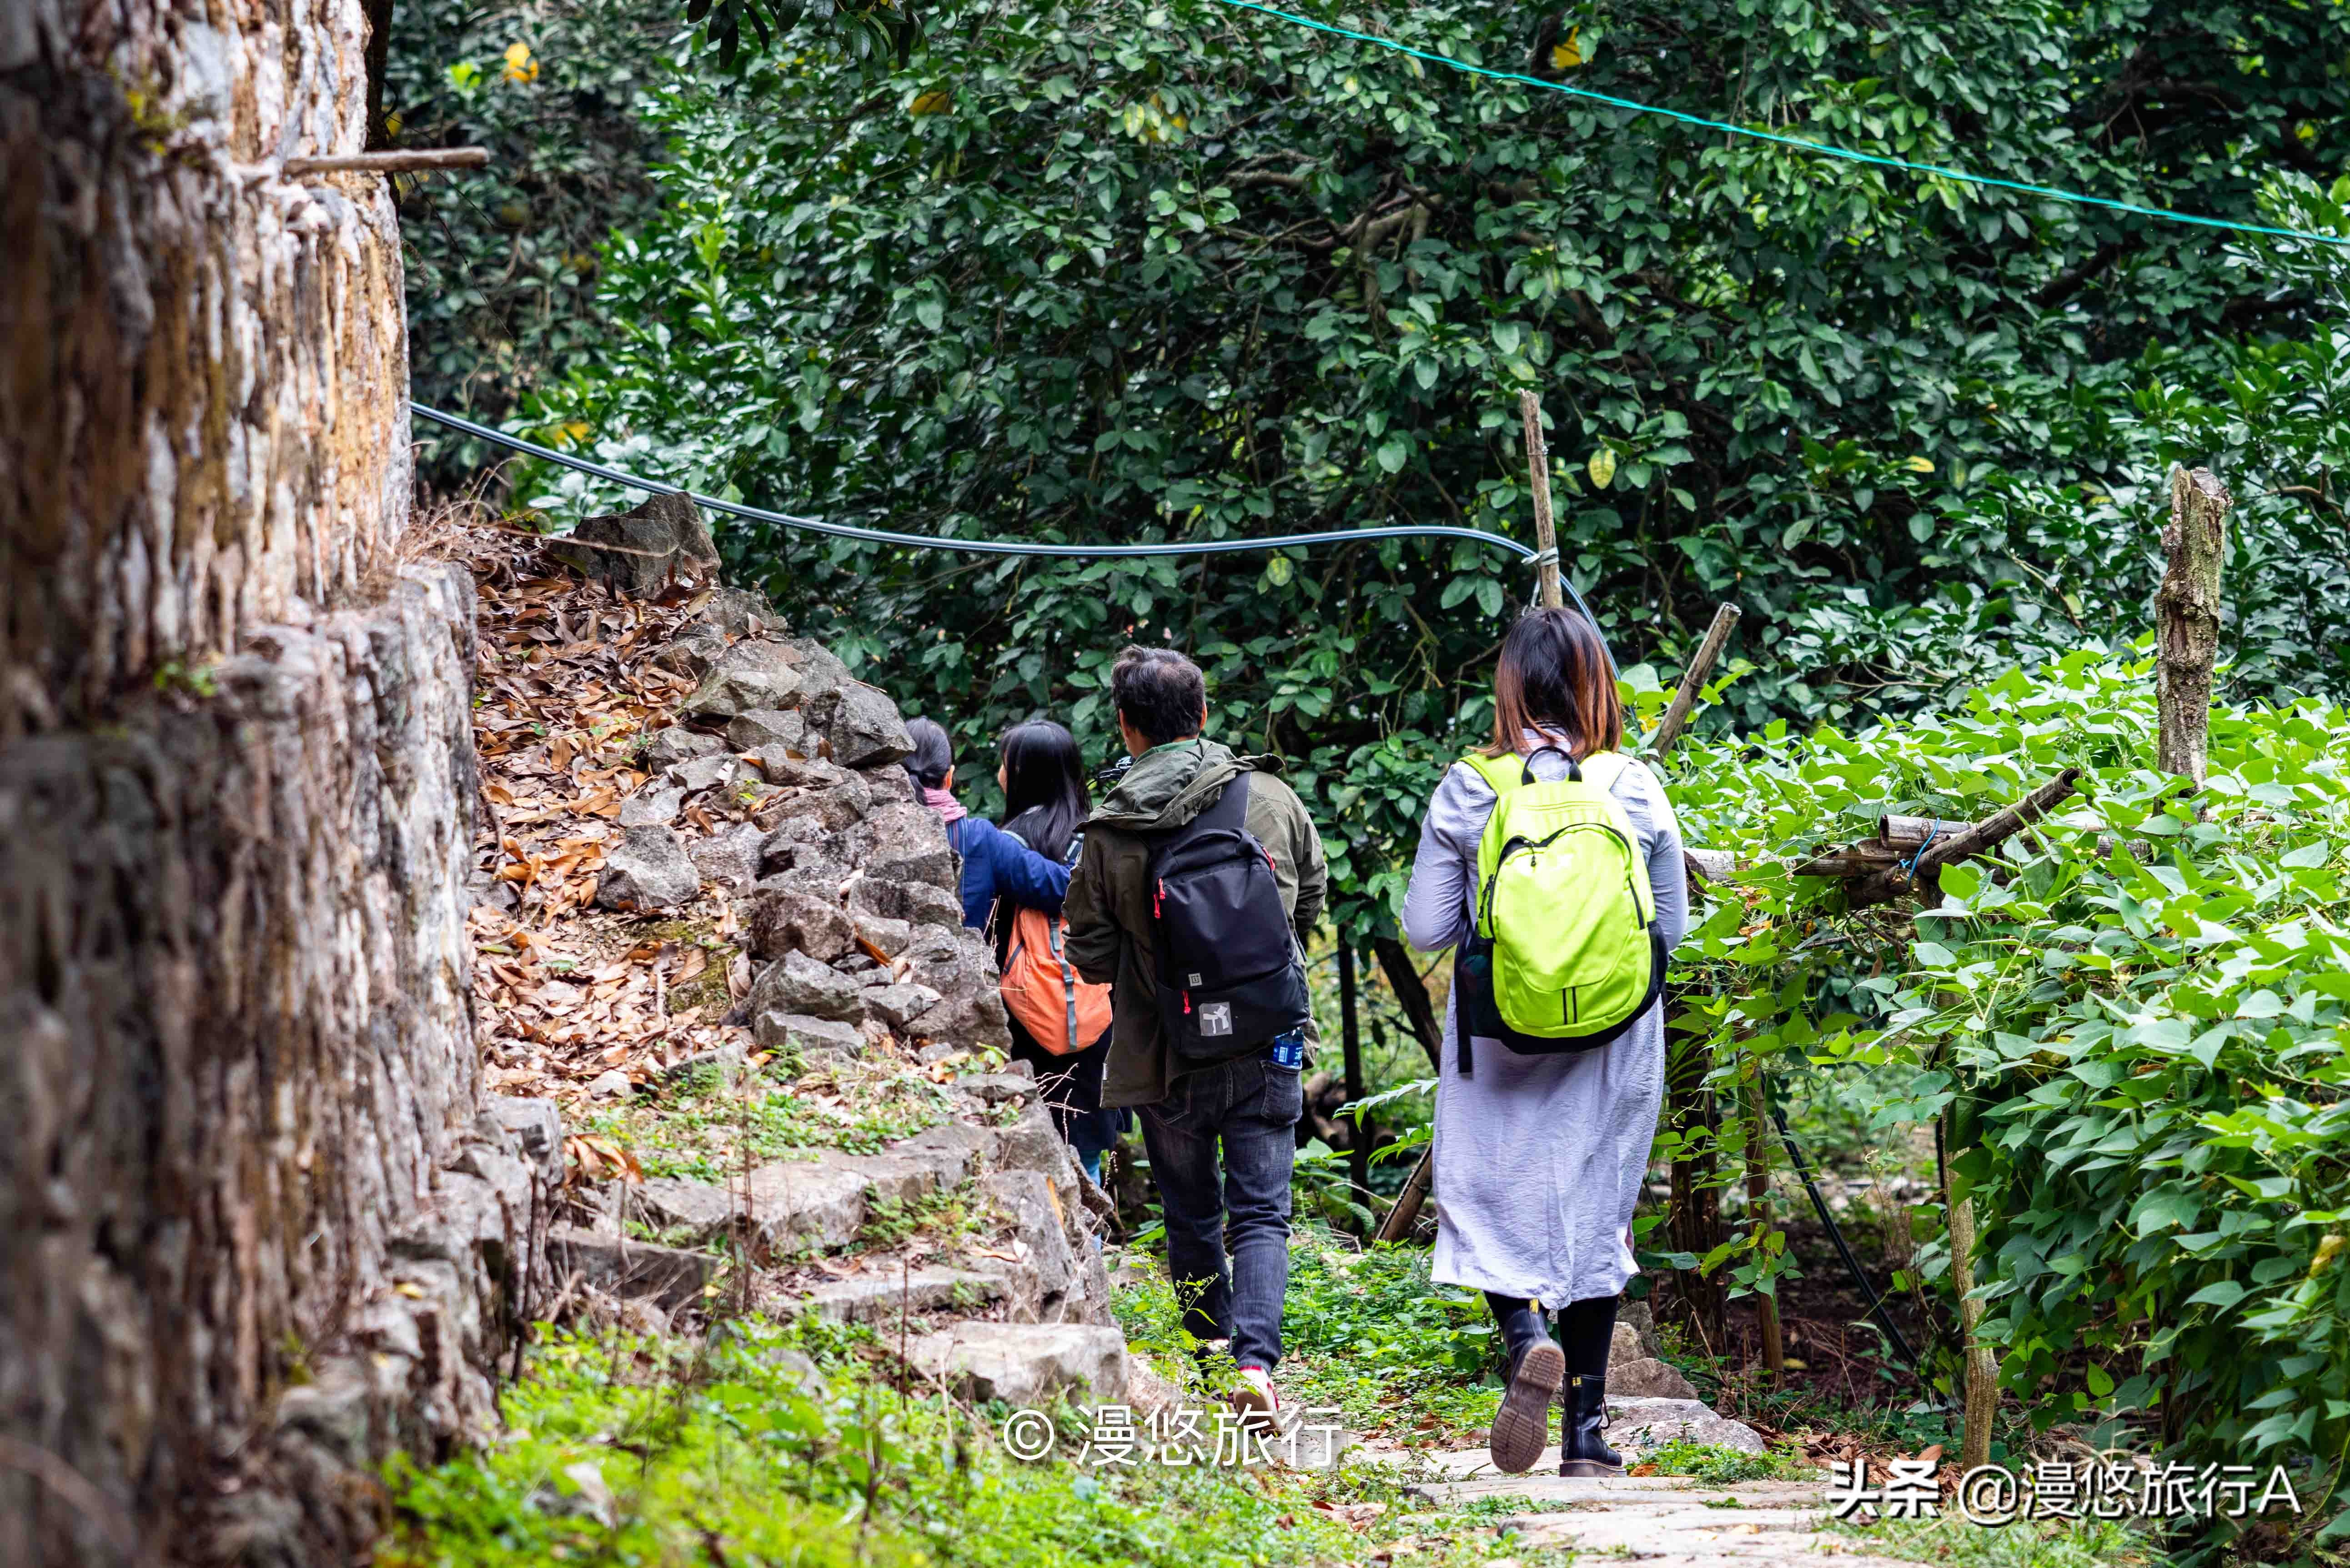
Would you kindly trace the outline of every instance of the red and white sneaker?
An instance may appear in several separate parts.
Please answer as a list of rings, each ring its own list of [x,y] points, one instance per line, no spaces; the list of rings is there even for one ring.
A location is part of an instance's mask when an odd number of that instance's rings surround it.
[[[1278,1428],[1281,1423],[1281,1407],[1277,1390],[1268,1370],[1260,1366],[1245,1366],[1238,1368],[1237,1382],[1227,1397],[1246,1426]]]

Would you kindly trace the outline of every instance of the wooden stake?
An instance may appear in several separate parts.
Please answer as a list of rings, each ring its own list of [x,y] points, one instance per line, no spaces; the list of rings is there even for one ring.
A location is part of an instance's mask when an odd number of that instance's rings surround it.
[[[1398,1242],[1409,1238],[1432,1185],[1432,1145],[1413,1170],[1399,1198],[1373,1238],[1375,1241]]]
[[[1970,1298],[1976,1284],[1971,1261],[1977,1236],[1970,1199],[1955,1198],[1948,1168],[1960,1153],[1953,1136],[1946,1135],[1943,1167],[1946,1220],[1953,1288],[1959,1299],[1964,1360],[1960,1471],[1989,1463],[1990,1443],[1999,1401],[1996,1355],[1980,1334],[1985,1304]],[[1945,1112],[1946,1127],[1954,1120]]]
[[[1541,602],[1544,607],[1556,608],[1563,605],[1545,443],[1543,436],[1541,406],[1535,393],[1529,389],[1521,392],[1521,409],[1533,501],[1539,566]]]
[[[2218,656],[2222,569],[2226,552],[2225,517],[2232,504],[2229,492],[2208,470],[2174,467],[2170,478],[2171,519],[2161,538],[2169,563],[2156,598],[2158,645],[2158,766],[2169,774],[2189,778],[2199,788],[2206,777],[2212,672]]]
[[[1656,733],[1650,755],[1659,763],[1669,754],[1687,727],[1700,692],[1718,659],[1742,613],[1734,604],[1721,603],[1706,633],[1686,670]]]
[[[1425,1050],[1433,1072],[1440,1069],[1441,1033],[1429,995],[1403,942],[1392,937],[1374,939],[1374,951],[1410,1028]],[[1397,1200],[1375,1233],[1373,1241],[1395,1242],[1409,1238],[1433,1183],[1432,1145],[1415,1168]]]
[[[1675,1031],[1667,1034],[1667,1123],[1684,1141],[1672,1155],[1667,1229],[1674,1250],[1703,1258],[1721,1241],[1719,1184],[1715,1181],[1717,1120],[1714,1097],[1704,1084],[1711,1061],[1705,1034]],[[1675,1272],[1674,1293],[1710,1345],[1724,1343],[1723,1291],[1720,1276],[1708,1276],[1692,1268]],[[1669,991],[1668,1017],[1680,1011],[1678,991]]]
[[[448,149],[421,149],[291,158],[285,161],[281,171],[289,179],[329,172],[358,172],[391,173],[453,170],[485,166],[489,161],[488,149],[479,147]]]

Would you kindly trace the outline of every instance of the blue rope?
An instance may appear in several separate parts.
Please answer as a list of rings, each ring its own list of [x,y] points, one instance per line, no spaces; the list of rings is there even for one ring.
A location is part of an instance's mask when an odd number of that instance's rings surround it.
[[[1938,817],[1933,820],[1928,835],[1907,862],[1900,867],[1904,880],[1914,880],[1915,870],[1923,855],[1940,836],[1945,825],[1943,820]],[[1964,826],[1963,822],[1950,825]]]
[[[1513,71],[1499,70],[1404,45],[1394,40],[1303,16],[1253,0],[1221,0],[1224,4],[1474,76],[1552,91],[1639,114],[1659,116],[1700,129],[1781,145],[1805,152],[1857,163],[1937,176],[1982,187],[2002,189],[2176,223],[2344,246],[2350,245],[2350,238],[2188,213],[1883,156],[1744,126],[1731,124]]]

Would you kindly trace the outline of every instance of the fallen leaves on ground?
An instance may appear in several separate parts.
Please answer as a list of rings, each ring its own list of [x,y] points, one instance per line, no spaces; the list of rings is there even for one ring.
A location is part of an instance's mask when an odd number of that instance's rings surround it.
[[[671,723],[693,680],[653,663],[650,655],[691,626],[709,594],[684,585],[652,601],[624,598],[546,564],[535,542],[504,530],[478,529],[470,552],[479,598],[474,733],[482,776],[474,863],[488,897],[469,916],[479,1034],[489,1087],[503,1094],[552,1096],[570,1109],[594,1080],[618,1070],[634,1085],[652,1082],[671,1064],[749,1037],[720,1022],[733,999],[747,991],[748,964],[731,941],[738,928],[730,901],[719,891],[655,919],[618,915],[594,908],[597,885],[625,801],[649,781],[635,759],[643,738]],[[595,1179],[635,1170],[635,1157],[606,1140],[572,1139],[574,1159]]]

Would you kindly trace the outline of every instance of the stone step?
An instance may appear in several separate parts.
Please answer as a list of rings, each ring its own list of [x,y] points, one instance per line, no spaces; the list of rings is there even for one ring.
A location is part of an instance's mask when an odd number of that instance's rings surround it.
[[[906,1202],[967,1179],[984,1164],[1003,1164],[1006,1154],[1031,1154],[1020,1128],[989,1129],[948,1122],[870,1156],[826,1151],[806,1159],[773,1162],[752,1169],[747,1179],[750,1237],[754,1256],[762,1259],[846,1246],[862,1231],[875,1200]],[[725,1186],[674,1178],[654,1178],[624,1190],[628,1215],[658,1231],[709,1247],[729,1241],[744,1216],[743,1196]]]
[[[935,1266],[904,1272],[879,1272],[819,1287],[802,1298],[803,1309],[840,1323],[894,1324],[902,1315],[919,1319],[941,1311],[977,1313],[1012,1293],[1014,1286],[1004,1274]]]
[[[1632,1490],[1623,1482],[1553,1479],[1548,1501],[1566,1504],[1564,1511],[1523,1514],[1503,1521],[1501,1527],[1508,1550],[1570,1550],[1576,1553],[1632,1558],[1650,1568],[1756,1568],[1762,1564],[1815,1564],[1830,1555],[1841,1568],[1893,1568],[1892,1561],[1866,1552],[1854,1537],[1824,1533],[1816,1483],[1743,1483],[1727,1488],[1690,1485],[1686,1491]],[[1790,1486],[1804,1490],[1809,1506],[1788,1506]]]
[[[907,1349],[906,1361],[920,1376],[942,1382],[958,1396],[980,1403],[997,1398],[1019,1408],[1039,1408],[1064,1396],[1084,1406],[1126,1402],[1131,1363],[1120,1330],[1107,1324],[966,1322],[915,1340]]]
[[[1759,1454],[1768,1451],[1760,1435],[1743,1423],[1724,1417],[1697,1399],[1615,1398],[1607,1398],[1609,1419],[1604,1430],[1605,1440],[1630,1463],[1672,1442],[1690,1442]],[[1550,1481],[1565,1480],[1555,1475],[1559,1449],[1553,1443],[1524,1477],[1503,1477],[1492,1468],[1487,1450],[1482,1448],[1429,1454],[1429,1460],[1450,1483],[1503,1483],[1497,1489],[1505,1493],[1509,1485],[1523,1484],[1547,1472]],[[1599,1484],[1591,1478],[1576,1478],[1578,1484]],[[1671,1478],[1628,1478],[1645,1482]]]
[[[547,1256],[557,1285],[571,1278],[621,1301],[650,1301],[668,1313],[701,1298],[723,1261],[712,1254],[651,1244],[619,1236],[566,1227],[551,1227],[546,1237]]]

